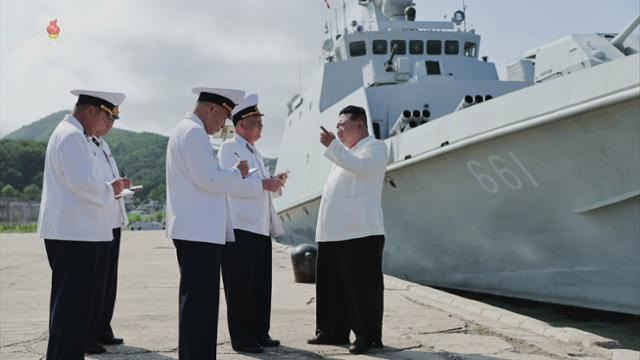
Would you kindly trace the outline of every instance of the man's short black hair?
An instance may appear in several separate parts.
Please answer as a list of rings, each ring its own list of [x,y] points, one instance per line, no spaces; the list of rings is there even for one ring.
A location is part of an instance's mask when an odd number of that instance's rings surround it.
[[[350,120],[355,121],[362,121],[364,124],[366,129],[367,125],[367,118],[365,109],[361,107],[353,105],[348,105],[340,111],[339,115],[345,115],[343,114],[349,115]]]

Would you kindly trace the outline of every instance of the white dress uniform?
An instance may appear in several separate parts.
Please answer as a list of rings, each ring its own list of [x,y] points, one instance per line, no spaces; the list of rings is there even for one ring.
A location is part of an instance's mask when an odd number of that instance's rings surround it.
[[[220,261],[225,242],[234,240],[230,217],[228,212],[227,193],[232,190],[258,194],[262,191],[261,184],[243,180],[239,169],[222,169],[211,145],[202,120],[193,113],[188,113],[173,129],[168,142],[166,159],[167,237],[173,239],[180,270],[179,305],[179,358],[183,360],[196,359],[216,359],[219,297]],[[198,102],[226,108],[230,113],[244,95],[243,91],[227,89],[197,88],[191,90],[198,95]]]
[[[261,184],[242,180],[240,172],[236,169],[222,169],[207,136],[202,121],[192,113],[187,113],[184,118],[173,130],[169,139],[166,158],[167,208],[167,238],[222,244],[233,241],[233,233],[231,229],[231,220],[228,215],[227,192],[238,191],[250,194],[260,194],[262,190]]]
[[[268,191],[262,191],[258,194],[250,194],[242,192],[230,192],[228,196],[232,222],[234,229],[239,229],[263,235],[276,237],[284,234],[283,225],[272,204],[272,198],[281,195],[281,189],[279,193],[272,193]],[[231,168],[239,159],[247,160],[251,169],[257,169],[246,180],[253,181],[261,184],[261,180],[269,178],[270,173],[264,164],[264,160],[258,149],[236,134],[233,138],[222,144],[219,152],[221,165],[225,168]]]
[[[49,335],[46,358],[50,360],[83,360],[87,344],[93,293],[97,270],[98,249],[112,243],[112,225],[110,218],[109,205],[115,202],[113,189],[108,177],[103,173],[101,152],[85,135],[83,126],[73,115],[67,115],[58,125],[49,139],[45,157],[44,179],[38,226],[39,236],[45,239],[45,246],[52,273],[50,308]],[[125,98],[124,94],[83,90],[73,90],[72,94],[78,96],[77,105],[92,106],[98,116],[103,117],[102,111],[113,119],[117,118],[119,111],[118,107]],[[100,121],[100,118],[90,119],[86,121]]]
[[[99,158],[102,154],[84,135],[82,125],[71,115],[67,115],[58,125],[50,137],[46,152],[43,186],[38,224],[38,231],[41,238],[55,240],[96,241],[111,241],[112,236],[109,218],[108,204],[114,202],[114,195],[112,187],[109,182],[105,180]]]
[[[282,223],[273,206],[270,192],[262,189],[262,180],[271,177],[257,148],[236,133],[234,138],[227,140],[221,147],[219,153],[222,166],[226,168],[231,167],[237,160],[247,160],[250,169],[256,170],[244,180],[259,184],[261,191],[257,193],[241,191],[230,191],[228,195],[236,242],[224,246],[222,260],[222,274],[227,305],[227,318],[232,346],[234,350],[244,352],[261,352],[263,347],[279,346],[279,341],[273,339],[269,336],[272,286],[272,251],[271,236],[278,236],[284,234]],[[258,108],[258,96],[252,93],[235,107],[231,117],[236,128],[243,122],[256,116],[262,116]]]
[[[381,201],[381,195],[388,154],[386,144],[372,136],[361,139],[352,149],[346,149],[338,139],[332,140],[324,155],[334,163],[325,184],[320,204],[316,230],[316,242],[337,241],[385,234]]]

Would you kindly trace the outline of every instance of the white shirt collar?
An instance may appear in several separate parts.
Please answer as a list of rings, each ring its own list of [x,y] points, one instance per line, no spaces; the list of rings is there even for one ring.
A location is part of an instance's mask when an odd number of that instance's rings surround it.
[[[368,136],[363,138],[358,141],[350,150],[350,151],[354,151],[359,148],[365,145],[374,138],[372,137],[374,136],[370,135]]]
[[[235,138],[236,144],[237,142],[240,146],[244,146],[246,147],[253,153],[255,153],[257,150],[255,146],[250,144],[250,143],[236,133],[234,136]]]
[[[64,121],[66,121],[73,125],[73,126],[77,128],[84,134],[84,129],[82,125],[73,115],[69,114],[65,116]]]
[[[191,120],[199,126],[203,128],[204,130],[204,123],[197,115],[192,112],[188,112],[185,114],[185,118],[187,118]]]

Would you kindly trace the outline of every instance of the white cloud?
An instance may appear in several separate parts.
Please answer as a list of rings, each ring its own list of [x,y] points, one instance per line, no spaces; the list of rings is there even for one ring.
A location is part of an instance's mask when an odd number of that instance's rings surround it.
[[[140,131],[151,131],[166,134],[186,111],[190,110],[195,100],[189,89],[198,85],[235,87],[258,93],[261,98],[261,109],[266,113],[263,145],[269,153],[275,153],[286,112],[286,102],[319,66],[325,18],[334,21],[333,9],[327,14],[323,0],[285,0],[253,1],[249,0],[143,1],[112,0],[88,1],[0,0],[0,136],[49,114],[73,106],[74,98],[67,92],[78,87],[123,91],[127,94],[119,127]],[[616,31],[624,26],[638,6],[634,0],[623,0],[615,7],[588,7],[584,1],[570,0],[560,3],[550,0],[529,3],[497,0],[491,2],[468,0],[470,19],[483,37],[482,55],[488,55],[502,66],[511,58],[518,56],[527,48],[548,41],[552,36],[568,34],[573,30]],[[458,8],[449,1],[417,1],[418,19],[439,20]],[[45,31],[48,21],[56,17],[61,30],[60,39],[48,41]],[[360,10],[353,0],[348,0],[348,21],[359,16]],[[332,0],[333,7],[341,8],[341,0]],[[547,16],[549,5],[554,9],[552,17]]]

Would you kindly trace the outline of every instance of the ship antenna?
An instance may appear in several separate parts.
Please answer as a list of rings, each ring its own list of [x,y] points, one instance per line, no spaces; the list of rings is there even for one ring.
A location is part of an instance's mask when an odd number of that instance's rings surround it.
[[[301,76],[302,78],[301,72],[300,47],[300,41],[299,20],[300,16],[299,15],[299,5],[297,1],[296,2],[296,17],[295,21],[296,39],[297,58],[298,86],[298,92],[300,92],[302,87],[301,82]]]
[[[348,33],[347,32],[347,28],[346,13],[346,5],[345,0],[342,0],[343,14],[344,30],[344,34]]]
[[[334,39],[333,32],[333,27],[332,27],[330,18],[331,12],[331,8],[329,0],[325,0],[321,3],[322,5],[323,3],[321,12],[325,21],[325,29],[329,29],[328,30],[329,39],[333,40]],[[337,28],[337,22],[336,24],[336,30]],[[325,31],[326,35],[327,31]]]
[[[464,17],[463,24],[464,29],[465,33],[467,31],[466,22],[466,17],[467,19],[466,12],[467,6],[465,0],[462,0],[462,8],[465,15]]]
[[[334,8],[335,20],[336,36],[336,40],[339,37],[340,33],[339,29],[338,14],[338,9],[336,8]]]

